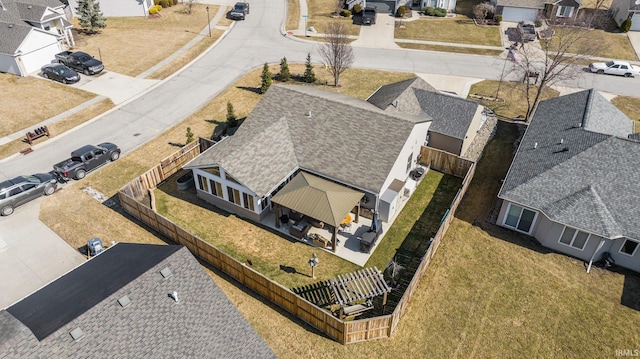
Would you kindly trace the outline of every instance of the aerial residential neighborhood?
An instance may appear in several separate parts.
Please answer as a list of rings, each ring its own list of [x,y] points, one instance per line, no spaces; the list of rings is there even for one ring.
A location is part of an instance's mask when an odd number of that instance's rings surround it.
[[[330,1],[256,2],[194,1],[0,0],[0,122],[0,358],[65,357],[285,358],[364,357],[615,357],[640,355],[640,268],[640,239],[637,173],[640,153],[640,84],[635,77],[640,61],[640,35],[633,2],[541,1]]]

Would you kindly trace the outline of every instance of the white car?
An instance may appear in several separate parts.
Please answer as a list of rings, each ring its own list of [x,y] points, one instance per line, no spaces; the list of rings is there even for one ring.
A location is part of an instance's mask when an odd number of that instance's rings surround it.
[[[594,73],[605,74],[618,75],[628,77],[634,77],[640,75],[640,67],[629,64],[628,62],[614,60],[603,63],[591,63],[589,66],[590,71]]]

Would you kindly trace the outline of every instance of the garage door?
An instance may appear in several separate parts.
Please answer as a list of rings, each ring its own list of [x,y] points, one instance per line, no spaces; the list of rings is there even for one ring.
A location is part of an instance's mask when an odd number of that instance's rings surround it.
[[[370,7],[374,7],[376,8],[378,13],[394,13],[395,9],[395,1],[366,1],[366,6]]]
[[[60,51],[58,43],[54,43],[47,46],[25,54],[21,56],[22,62],[26,72],[31,73],[39,70],[42,66],[51,62],[55,58],[55,54],[59,53]]]
[[[636,14],[632,17],[632,25],[630,29],[630,31],[640,31],[640,15]]]
[[[504,7],[502,14],[502,20],[510,22],[516,22],[528,20],[531,21],[535,21],[537,17],[538,10],[534,9],[530,9],[510,7]]]

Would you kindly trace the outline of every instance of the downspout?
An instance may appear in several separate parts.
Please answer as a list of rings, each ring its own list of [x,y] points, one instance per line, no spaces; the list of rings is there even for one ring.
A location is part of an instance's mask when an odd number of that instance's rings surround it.
[[[601,240],[590,259],[586,272],[589,273],[594,259],[597,253],[603,246],[605,242],[605,240],[603,237]]]

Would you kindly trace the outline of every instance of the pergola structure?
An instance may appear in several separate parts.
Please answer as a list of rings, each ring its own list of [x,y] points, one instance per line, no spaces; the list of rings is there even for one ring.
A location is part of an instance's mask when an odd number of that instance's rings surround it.
[[[274,203],[275,224],[276,228],[280,228],[280,219],[282,207],[288,208],[309,217],[313,218],[333,227],[332,240],[332,250],[336,252],[336,239],[339,225],[352,210],[356,208],[354,223],[359,222],[360,201],[363,197],[364,193],[324,179],[305,172],[301,171],[270,200]]]
[[[377,269],[377,267],[365,268],[352,273],[344,274],[328,280],[329,287],[336,301],[341,307],[341,316],[350,311],[344,307],[360,301],[372,299],[377,296],[383,295],[383,309],[387,301],[387,295],[391,290],[384,279],[382,272]],[[356,310],[366,310],[366,306],[358,305],[363,308],[353,308]]]

